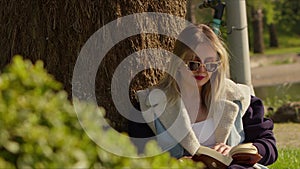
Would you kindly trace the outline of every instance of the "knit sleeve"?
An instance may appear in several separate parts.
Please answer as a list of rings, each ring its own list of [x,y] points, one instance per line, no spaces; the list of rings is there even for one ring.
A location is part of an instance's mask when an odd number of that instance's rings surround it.
[[[256,146],[258,150],[260,155],[262,155],[263,158],[259,161],[259,163],[265,165],[269,165],[275,162],[278,156],[278,154],[276,146],[276,142],[273,131],[273,121],[270,119],[264,117],[264,107],[262,101],[258,98],[254,96],[251,96],[251,98],[250,105],[245,114],[243,117],[243,125],[245,133],[245,141],[243,142],[251,142]]]

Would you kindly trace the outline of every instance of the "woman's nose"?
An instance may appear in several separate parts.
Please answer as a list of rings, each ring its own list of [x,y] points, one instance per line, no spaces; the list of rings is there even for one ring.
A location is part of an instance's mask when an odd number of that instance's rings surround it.
[[[199,72],[205,72],[206,70],[206,68],[204,64],[201,64],[198,69]]]

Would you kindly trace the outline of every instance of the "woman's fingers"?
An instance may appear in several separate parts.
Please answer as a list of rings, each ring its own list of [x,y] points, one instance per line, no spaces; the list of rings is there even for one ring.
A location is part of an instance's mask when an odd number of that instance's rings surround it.
[[[219,152],[223,154],[223,155],[227,155],[231,149],[231,147],[223,143],[218,143],[212,148]]]

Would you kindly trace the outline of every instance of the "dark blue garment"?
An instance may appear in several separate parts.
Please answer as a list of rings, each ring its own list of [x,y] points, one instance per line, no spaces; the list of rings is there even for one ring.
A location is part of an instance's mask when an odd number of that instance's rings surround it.
[[[276,141],[274,136],[273,129],[274,125],[272,120],[264,117],[264,107],[262,102],[259,98],[252,96],[251,97],[251,101],[250,105],[245,114],[243,117],[243,123],[245,135],[245,141],[243,142],[251,142],[257,147],[259,154],[263,157],[259,162],[260,164],[267,165],[274,163],[277,160],[278,154],[276,146]]]

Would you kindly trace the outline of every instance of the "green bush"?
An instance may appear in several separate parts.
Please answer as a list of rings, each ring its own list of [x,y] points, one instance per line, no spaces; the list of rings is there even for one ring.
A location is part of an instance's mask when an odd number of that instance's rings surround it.
[[[268,117],[269,117],[273,116],[276,111],[279,108],[284,105],[292,101],[291,96],[289,95],[286,95],[282,96],[282,98],[277,97],[279,96],[270,97],[267,97],[264,101],[264,103],[266,107],[270,107],[272,108],[271,110],[267,110],[266,115]]]
[[[110,169],[117,168],[200,168],[201,164],[192,162],[192,160],[177,160],[171,157],[166,153],[152,157],[146,158],[129,158],[118,156],[103,150],[92,141],[84,131],[78,121],[77,116],[71,103],[67,98],[66,92],[62,90],[62,85],[54,80],[43,68],[43,64],[40,60],[34,64],[27,60],[23,60],[21,56],[16,56],[13,60],[12,64],[6,67],[0,76],[0,168],[106,168]],[[135,150],[128,138],[117,138],[116,133],[110,130],[105,131],[97,129],[99,136],[108,135],[109,140],[105,140],[108,146],[112,146],[122,144],[128,145],[127,153],[137,155]],[[159,151],[155,143],[148,143],[146,154],[150,154]],[[82,111],[88,111],[86,104],[82,103]]]

